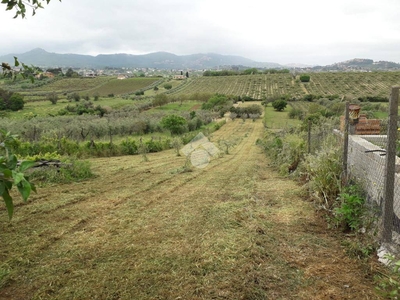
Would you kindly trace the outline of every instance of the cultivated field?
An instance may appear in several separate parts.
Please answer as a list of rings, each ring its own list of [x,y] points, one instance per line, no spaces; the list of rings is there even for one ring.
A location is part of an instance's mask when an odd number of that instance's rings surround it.
[[[145,88],[160,80],[160,78],[132,78],[130,79],[126,79],[122,80],[114,79],[109,81],[103,85],[91,90],[87,91],[91,96],[97,94],[101,96],[106,96],[110,94],[114,94],[118,95],[125,94],[134,93],[134,92]]]
[[[254,144],[265,133],[261,119],[255,122],[234,120],[212,134],[211,141],[217,144],[219,140],[235,139],[236,146],[230,150],[230,154],[215,158],[205,169],[192,168],[192,172],[184,172],[185,158],[176,156],[172,150],[148,155],[150,162],[141,162],[141,156],[93,159],[92,164],[97,177],[89,181],[43,187],[31,199],[28,204],[18,204],[13,221],[9,223],[3,205],[0,210],[0,299],[379,299],[374,290],[371,275],[375,266],[362,267],[359,260],[349,258],[337,238],[326,232],[326,224],[316,216],[312,204],[300,199],[298,186],[290,180],[280,178],[269,166],[265,154]]]
[[[210,76],[191,79],[185,84],[171,91],[171,95],[190,95],[196,93],[219,93],[231,95],[249,96],[256,99],[261,99],[264,97],[273,97],[285,95],[300,98],[307,94],[322,95],[333,95],[346,96],[350,98],[355,98],[363,96],[388,96],[391,86],[400,84],[400,72],[341,73],[310,73],[311,79],[309,83],[301,83],[298,74],[295,78],[292,74],[273,74],[251,75],[229,76],[222,76],[214,77]]]
[[[83,96],[87,95],[92,96],[97,95],[106,97],[111,94],[120,95],[131,94],[148,87],[158,82],[162,82],[162,79],[158,78],[132,78],[121,80],[119,80],[112,76],[102,76],[94,78],[64,78],[55,80],[47,84],[43,81],[36,80],[34,84],[29,81],[25,81],[21,84],[4,86],[9,89],[20,93],[25,96],[25,101],[38,101],[46,99],[47,95],[54,92],[61,98],[65,98],[67,94],[74,93],[78,93]]]

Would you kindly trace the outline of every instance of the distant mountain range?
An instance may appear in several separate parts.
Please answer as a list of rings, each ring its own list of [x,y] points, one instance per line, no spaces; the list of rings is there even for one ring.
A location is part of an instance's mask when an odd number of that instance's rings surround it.
[[[6,62],[13,66],[15,55],[21,61],[28,65],[33,65],[41,67],[86,68],[104,68],[108,67],[113,68],[146,68],[169,69],[176,69],[180,70],[191,69],[198,70],[219,68],[224,69],[231,68],[242,69],[255,67],[256,68],[276,68],[303,69],[309,71],[341,71],[362,70],[366,71],[371,70],[400,70],[400,64],[386,61],[379,61],[375,62],[371,59],[354,59],[325,66],[311,66],[292,63],[294,64],[281,65],[277,63],[269,62],[257,62],[240,56],[224,55],[212,53],[203,54],[181,55],[181,56],[166,52],[158,52],[142,55],[120,54],[102,54],[95,56],[87,55],[50,53],[40,48],[36,48],[28,52],[20,54],[9,54],[4,56],[0,56],[0,62]]]
[[[272,68],[281,68],[282,66],[276,63],[258,62],[239,56],[223,55],[211,53],[203,54],[184,55],[180,56],[165,52],[158,52],[142,55],[120,54],[101,54],[96,56],[72,54],[64,54],[50,53],[40,48],[36,48],[28,52],[20,54],[9,54],[4,56],[0,56],[0,62],[14,63],[14,56],[17,56],[19,60],[29,65],[33,65],[41,67],[62,67],[85,68],[99,68],[112,67],[117,68],[121,67],[134,68],[182,69],[202,69],[215,68],[219,66],[238,66]]]

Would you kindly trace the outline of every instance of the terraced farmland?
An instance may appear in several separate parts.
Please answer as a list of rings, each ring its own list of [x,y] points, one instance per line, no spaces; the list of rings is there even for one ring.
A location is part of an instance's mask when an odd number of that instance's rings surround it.
[[[114,79],[109,81],[103,85],[100,86],[88,91],[89,95],[93,95],[97,93],[101,96],[106,96],[111,93],[119,95],[124,94],[132,93],[139,90],[147,87],[160,80],[160,78],[132,78],[130,79],[126,79],[122,80]]]
[[[134,78],[122,80],[119,80],[114,77],[108,76],[103,77],[89,78],[65,78],[53,81],[53,82],[35,88],[20,90],[17,91],[24,95],[26,101],[36,101],[45,100],[47,95],[52,92],[54,92],[58,94],[60,98],[65,98],[65,95],[70,93],[77,92],[83,95],[88,95],[92,96],[96,94],[103,96],[107,96],[111,94],[117,95],[134,93],[134,92],[145,88],[160,80],[159,78]]]
[[[300,82],[298,74],[295,78],[292,74],[273,74],[251,75],[231,76],[209,77],[203,77],[192,79],[171,91],[170,94],[175,95],[188,95],[196,93],[218,93],[242,96],[249,96],[255,99],[261,99],[265,97],[274,97],[282,95],[288,95],[299,98],[307,94],[322,95],[335,95],[352,97],[371,96],[388,96],[390,87],[394,85],[400,84],[400,72],[377,72],[363,73],[311,73],[311,79],[309,83],[304,83]]]
[[[209,77],[202,77],[191,80],[180,88],[174,89],[171,93],[172,95],[198,93],[197,92],[229,94],[244,96],[249,96],[256,99],[260,99],[264,96],[275,95],[281,95],[286,94],[289,92],[294,95],[301,95],[302,91],[299,83],[294,80],[292,74],[263,74],[265,75],[231,76]]]

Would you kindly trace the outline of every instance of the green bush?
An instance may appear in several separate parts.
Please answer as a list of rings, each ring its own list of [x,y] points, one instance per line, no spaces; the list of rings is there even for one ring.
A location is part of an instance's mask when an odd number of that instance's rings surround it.
[[[261,142],[260,140],[258,144],[262,146],[268,155],[271,159],[271,164],[275,166],[279,170],[282,175],[287,175],[290,173],[295,171],[303,158],[306,152],[306,144],[305,140],[300,132],[282,132],[276,133],[271,131],[267,133],[266,138]]]
[[[341,188],[342,160],[342,152],[340,147],[337,142],[336,138],[332,134],[323,144],[322,148],[314,154],[307,156],[303,166],[305,169],[304,171],[309,179],[310,190],[316,201],[322,207],[330,211],[334,206],[337,196],[340,192]]]
[[[63,165],[60,168],[56,167],[44,167],[32,169],[30,174],[30,178],[35,181],[40,181],[44,183],[68,183],[88,179],[94,176],[91,170],[89,161],[82,161],[70,158],[62,160]]]
[[[229,106],[230,107],[232,103],[230,101],[227,96],[226,96],[222,94],[215,94],[215,95],[210,98],[209,98],[207,102],[202,104],[202,109],[206,110],[219,111],[223,110],[226,106]]]
[[[277,111],[282,111],[286,108],[287,104],[288,103],[284,100],[275,100],[272,104],[273,108]]]
[[[301,109],[297,109],[293,108],[289,111],[288,117],[289,115],[289,118],[293,119],[297,119],[302,120],[304,119],[304,113]]]
[[[309,82],[310,80],[310,75],[304,74],[302,75],[300,75],[300,81],[303,82]]]
[[[187,131],[187,122],[185,118],[181,116],[175,115],[171,115],[163,117],[160,123],[162,127],[170,131],[172,135],[177,134],[181,134]]]
[[[138,147],[135,141],[136,140],[134,140],[127,138],[121,142],[122,153],[125,155],[130,155],[137,154],[138,152]]]
[[[24,97],[20,94],[11,92],[1,89],[0,90],[0,110],[8,110],[17,111],[23,109],[24,105],[24,101],[23,99]]]

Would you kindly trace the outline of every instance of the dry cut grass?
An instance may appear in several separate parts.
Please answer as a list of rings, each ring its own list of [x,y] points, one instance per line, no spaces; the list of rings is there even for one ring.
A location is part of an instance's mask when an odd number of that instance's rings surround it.
[[[41,188],[28,205],[17,205],[14,220],[9,224],[3,206],[0,212],[0,299],[376,299],[369,270],[365,270],[358,262],[346,256],[338,240],[329,234],[316,216],[311,205],[298,197],[298,186],[290,180],[280,178],[269,168],[267,159],[254,142],[264,134],[261,120],[247,122],[230,122],[212,135],[211,142],[236,137],[240,142],[226,155],[216,158],[204,169],[192,168],[191,172],[184,172],[185,157],[177,157],[173,150],[149,155],[149,162],[141,162],[141,156],[94,159],[93,164],[97,178],[85,182]]]

